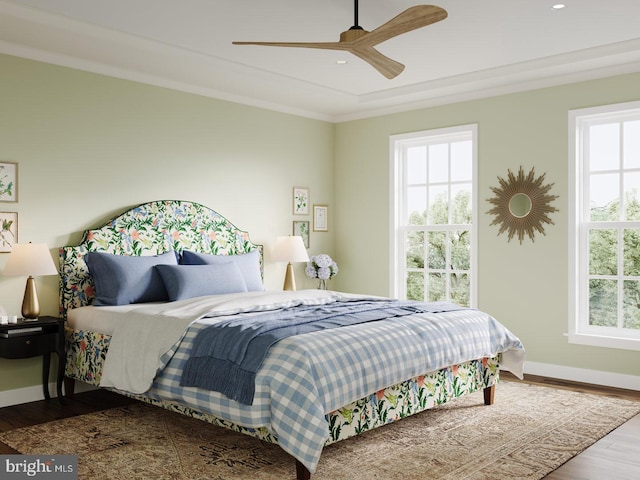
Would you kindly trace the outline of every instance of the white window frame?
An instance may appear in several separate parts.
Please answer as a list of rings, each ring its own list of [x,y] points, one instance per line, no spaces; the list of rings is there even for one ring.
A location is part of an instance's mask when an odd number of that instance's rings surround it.
[[[405,267],[406,257],[405,244],[401,240],[402,234],[400,222],[403,217],[403,203],[401,196],[404,192],[403,187],[404,178],[402,150],[412,144],[422,144],[426,141],[453,141],[464,136],[471,136],[472,146],[472,212],[470,248],[470,266],[469,270],[470,282],[470,304],[471,308],[477,308],[477,238],[478,199],[477,182],[478,148],[478,128],[477,123],[457,126],[395,135],[390,136],[390,256],[389,295],[394,298],[406,298]],[[438,230],[444,230],[450,228],[445,225],[438,225]]]
[[[591,125],[640,118],[640,101],[580,109],[569,111],[568,143],[569,165],[569,213],[569,314],[568,337],[569,343],[630,350],[640,350],[640,331],[611,327],[595,326],[589,325],[588,311],[589,301],[588,261],[589,257],[588,244],[588,226],[598,226],[596,222],[589,222],[589,205],[587,199],[588,171],[584,166],[587,161],[585,147],[585,129]],[[606,226],[610,228],[618,228],[624,225],[638,228],[638,222],[608,222]]]

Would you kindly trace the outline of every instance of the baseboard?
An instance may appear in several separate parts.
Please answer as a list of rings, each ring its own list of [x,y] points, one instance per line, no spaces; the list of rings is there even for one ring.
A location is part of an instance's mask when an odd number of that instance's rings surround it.
[[[609,372],[590,370],[536,362],[526,361],[524,368],[525,374],[537,375],[552,378],[632,390],[640,391],[640,376],[613,373]],[[40,385],[5,391],[0,391],[0,407],[14,405],[36,401],[45,399]],[[98,388],[76,380],[74,392],[79,393]],[[49,387],[52,397],[56,397],[56,387],[53,382]]]
[[[631,375],[570,367],[557,365],[526,361],[524,367],[524,373],[558,379],[605,386],[624,389],[640,391],[640,376]]]
[[[0,391],[0,408],[8,406],[15,405],[37,401],[44,399],[44,393],[41,385],[40,385],[4,391]],[[76,381],[75,384],[74,392],[77,393],[96,389],[97,387],[81,382]],[[49,391],[52,398],[56,398],[57,396],[55,383],[51,383],[49,386]]]

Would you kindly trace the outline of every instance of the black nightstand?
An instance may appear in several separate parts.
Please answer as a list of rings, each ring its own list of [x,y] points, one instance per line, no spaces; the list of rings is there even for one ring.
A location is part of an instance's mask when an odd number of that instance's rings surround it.
[[[16,324],[0,325],[0,357],[10,359],[21,359],[43,355],[43,390],[45,399],[50,399],[48,384],[49,378],[51,352],[55,352],[58,356],[57,389],[58,400],[63,404],[62,385],[66,358],[64,332],[64,319],[46,316],[41,316],[37,320],[27,321],[22,319]]]

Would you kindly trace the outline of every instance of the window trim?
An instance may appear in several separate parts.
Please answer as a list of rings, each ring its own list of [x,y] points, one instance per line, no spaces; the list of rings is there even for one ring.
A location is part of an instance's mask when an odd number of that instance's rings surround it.
[[[389,267],[389,297],[398,298],[400,290],[399,281],[400,265],[404,251],[399,242],[400,219],[402,218],[402,204],[399,186],[403,179],[400,162],[397,156],[398,144],[407,144],[425,137],[441,137],[454,136],[470,132],[472,141],[472,211],[470,249],[470,307],[477,308],[478,300],[478,290],[477,251],[479,198],[478,189],[478,124],[466,124],[457,126],[440,128],[393,135],[389,137],[390,192]]]
[[[569,263],[568,288],[569,297],[568,314],[568,343],[575,344],[640,351],[640,334],[631,338],[618,328],[588,326],[585,322],[585,306],[588,301],[585,297],[589,292],[580,287],[588,284],[588,274],[584,259],[588,258],[587,227],[580,221],[586,213],[583,190],[578,187],[578,181],[582,185],[586,185],[588,172],[583,166],[583,150],[584,142],[583,131],[586,125],[597,123],[604,123],[608,120],[623,121],[625,116],[636,115],[640,112],[640,101],[635,101],[587,108],[570,110],[568,116],[568,256]],[[621,222],[611,222],[610,228],[618,228]],[[598,222],[588,222],[592,226]]]

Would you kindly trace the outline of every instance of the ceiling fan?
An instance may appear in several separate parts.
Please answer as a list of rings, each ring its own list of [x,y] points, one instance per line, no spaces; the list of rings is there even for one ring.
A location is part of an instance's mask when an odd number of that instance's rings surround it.
[[[443,20],[448,16],[446,10],[432,5],[420,5],[409,8],[381,26],[369,32],[358,25],[358,0],[354,0],[355,21],[353,26],[348,30],[341,33],[339,42],[231,42],[235,45],[252,45],[311,48],[347,51],[357,56],[371,65],[386,77],[390,79],[394,78],[404,70],[404,65],[380,53],[373,47],[394,37]]]

